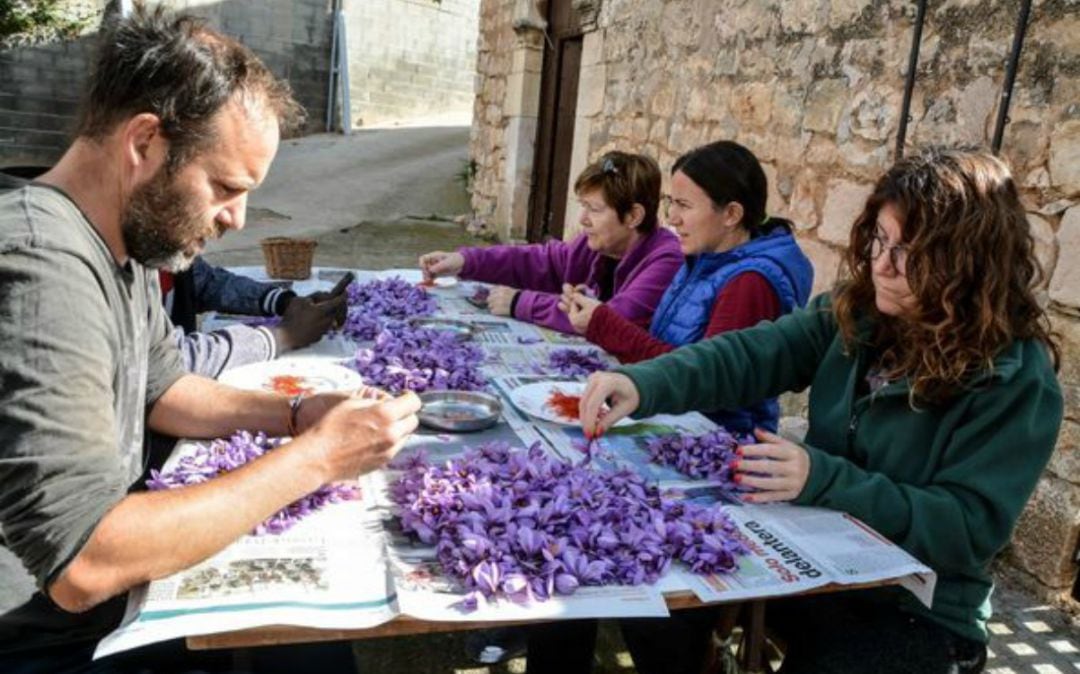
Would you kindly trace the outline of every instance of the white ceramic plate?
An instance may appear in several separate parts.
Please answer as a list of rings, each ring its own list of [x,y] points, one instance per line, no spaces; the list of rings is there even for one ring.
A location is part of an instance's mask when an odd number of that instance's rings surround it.
[[[579,420],[561,416],[548,402],[552,394],[557,391],[569,396],[581,396],[585,389],[586,383],[582,381],[548,381],[524,385],[513,390],[509,396],[512,402],[516,407],[530,416],[545,421],[569,425],[581,425]],[[627,417],[616,422],[616,426],[630,425],[634,422]]]
[[[355,372],[335,363],[316,358],[284,358],[262,363],[255,363],[228,370],[220,375],[219,380],[223,383],[243,389],[279,392],[290,396],[302,393],[306,395],[334,391],[350,391],[359,388],[363,382],[362,377]]]
[[[450,276],[445,277],[438,277],[434,279],[432,284],[428,285],[423,283],[422,281],[417,284],[418,285],[429,290],[442,289],[453,287],[457,285],[459,281],[456,277]]]

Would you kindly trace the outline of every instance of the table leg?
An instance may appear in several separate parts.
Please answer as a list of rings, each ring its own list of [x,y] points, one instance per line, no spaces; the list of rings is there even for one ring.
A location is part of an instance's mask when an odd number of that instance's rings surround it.
[[[740,663],[745,673],[758,673],[765,672],[764,652],[765,648],[765,601],[759,600],[748,602],[744,607],[744,621],[743,647],[741,653]]]

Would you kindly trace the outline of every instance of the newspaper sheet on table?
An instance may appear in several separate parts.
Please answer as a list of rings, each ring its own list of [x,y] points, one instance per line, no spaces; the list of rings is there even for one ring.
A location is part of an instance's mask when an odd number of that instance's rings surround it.
[[[855,518],[845,513],[812,507],[776,504],[772,505],[723,505],[737,524],[741,535],[751,552],[741,559],[738,572],[724,576],[683,574],[684,579],[702,601],[715,602],[799,593],[830,584],[846,585],[870,583],[897,579],[927,607],[931,605],[936,576],[933,571]]]
[[[99,642],[95,658],[169,639],[279,624],[338,629],[371,627],[389,621],[399,613],[386,559],[381,526],[365,526],[366,513],[362,501],[336,503],[316,513],[281,535],[245,536],[211,558],[184,571],[130,592],[125,617],[120,627]]]

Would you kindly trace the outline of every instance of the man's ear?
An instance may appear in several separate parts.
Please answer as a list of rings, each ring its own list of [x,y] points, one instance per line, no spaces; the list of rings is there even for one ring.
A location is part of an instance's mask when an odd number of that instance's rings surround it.
[[[120,131],[120,138],[124,160],[133,184],[141,184],[152,178],[165,163],[168,155],[169,143],[162,133],[160,118],[152,113],[140,113],[124,122]]]

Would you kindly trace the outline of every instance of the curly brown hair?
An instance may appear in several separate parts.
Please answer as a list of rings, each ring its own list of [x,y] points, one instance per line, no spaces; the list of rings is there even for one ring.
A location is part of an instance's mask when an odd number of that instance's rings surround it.
[[[863,339],[879,354],[878,365],[887,379],[908,378],[913,406],[942,403],[969,386],[973,374],[993,368],[994,357],[1016,340],[1036,339],[1046,344],[1058,368],[1060,352],[1046,314],[1037,301],[1034,290],[1044,282],[1044,272],[1034,253],[1034,240],[1011,173],[998,157],[972,150],[932,148],[899,161],[879,179],[862,212],[854,224],[844,262],[844,280],[834,292],[834,311],[847,348]],[[907,256],[905,275],[917,304],[911,314],[900,318],[883,315],[876,309],[870,250],[880,208],[891,203],[899,214]],[[864,320],[875,326],[872,335],[859,332]]]

